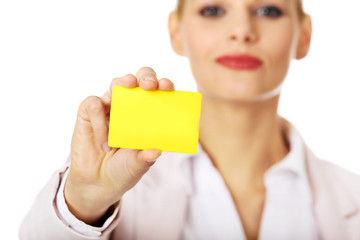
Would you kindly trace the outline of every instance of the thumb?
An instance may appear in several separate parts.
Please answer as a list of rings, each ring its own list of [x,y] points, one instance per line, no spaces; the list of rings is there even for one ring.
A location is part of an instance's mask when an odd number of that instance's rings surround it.
[[[119,180],[118,182],[122,182],[124,184],[123,187],[127,190],[133,187],[149,169],[156,161],[161,155],[161,151],[156,149],[142,150],[128,149],[122,148],[117,151],[112,158],[112,166],[116,166],[114,168],[110,168],[113,173],[113,176]]]
[[[141,162],[146,162],[150,164],[154,163],[160,156],[162,152],[160,150],[156,149],[151,149],[147,150],[140,150],[137,155],[138,161]]]
[[[148,150],[139,150],[136,157],[134,161],[130,161],[129,160],[128,165],[134,175],[140,177],[148,171],[149,169],[156,161],[161,155],[161,151],[156,149],[150,149]]]

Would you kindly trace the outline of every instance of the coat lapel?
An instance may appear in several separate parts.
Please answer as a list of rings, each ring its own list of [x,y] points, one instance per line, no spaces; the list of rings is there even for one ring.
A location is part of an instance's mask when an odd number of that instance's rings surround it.
[[[164,167],[167,171],[162,171],[159,169],[155,174],[157,178],[152,178],[143,185],[141,190],[137,191],[136,204],[136,239],[143,240],[143,239],[150,240],[174,240],[180,238],[185,221],[188,199],[185,187],[184,179],[180,172],[175,169],[174,170],[176,162],[171,159],[161,159],[162,162],[160,168]]]
[[[307,148],[306,161],[307,159],[307,165],[314,202],[314,206],[315,216],[317,220],[320,233],[322,239],[330,240],[347,239],[360,239],[360,226],[354,226],[360,222],[360,216],[358,207],[351,196],[348,193],[341,184],[341,179],[336,179],[336,177],[329,172],[326,172],[324,168],[326,166],[321,160],[317,159],[313,153]]]

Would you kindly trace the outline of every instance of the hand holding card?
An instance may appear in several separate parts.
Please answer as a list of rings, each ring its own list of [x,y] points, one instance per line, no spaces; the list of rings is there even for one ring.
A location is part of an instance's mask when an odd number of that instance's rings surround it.
[[[140,88],[127,88],[120,86],[114,86],[112,94],[112,99],[110,116],[109,137],[109,146],[117,148],[150,149],[158,149],[162,151],[189,153],[196,153],[198,144],[200,114],[201,106],[201,94],[197,92],[173,91],[162,91],[158,90],[150,91],[145,91]]]
[[[192,108],[199,102],[185,96],[186,100],[176,97],[176,101],[171,100],[170,96],[178,96],[178,92],[174,90],[174,84],[167,78],[158,79],[155,71],[148,67],[142,67],[135,75],[129,74],[112,80],[109,90],[101,97],[89,96],[80,104],[71,144],[71,163],[68,176],[64,189],[64,193],[69,210],[78,219],[90,225],[99,224],[109,211],[118,204],[124,194],[133,187],[154,164],[161,155],[161,150],[170,151],[186,151],[182,149],[167,148],[161,145],[156,137],[160,137],[168,143],[178,146],[190,142],[197,147],[197,128],[198,119],[190,120],[192,115],[187,108]],[[187,136],[184,131],[190,131],[196,135],[191,135],[191,142]],[[109,121],[110,123],[110,138],[113,148],[108,147],[109,135]],[[172,140],[174,136],[179,137],[178,143]],[[169,104],[173,104],[167,108],[162,104]],[[200,103],[197,110],[199,115],[200,109]],[[110,109],[112,113],[110,122]],[[136,135],[141,140],[135,139]],[[148,133],[149,129],[154,131]],[[175,119],[167,118],[169,116]],[[191,151],[196,152],[193,148]]]

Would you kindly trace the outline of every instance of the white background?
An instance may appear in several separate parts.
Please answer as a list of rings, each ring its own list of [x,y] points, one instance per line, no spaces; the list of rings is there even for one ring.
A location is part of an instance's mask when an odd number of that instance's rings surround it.
[[[129,73],[135,73],[138,68],[145,65],[153,67],[158,73],[158,77],[168,77],[174,81],[177,90],[196,91],[186,59],[177,56],[172,52],[167,35],[167,14],[175,5],[175,0],[136,0],[126,1],[64,0],[60,1],[38,0],[0,0],[0,100],[1,108],[0,129],[1,169],[0,222],[2,239],[16,239],[20,222],[30,207],[36,195],[44,185],[56,168],[62,165],[70,151],[70,142],[79,103],[88,95],[102,95],[107,89],[112,78]],[[305,4],[305,9],[313,16],[313,40],[310,53],[306,59],[294,62],[283,89],[279,112],[297,127],[310,147],[320,157],[333,162],[355,172],[360,174],[360,115],[359,111],[360,101],[360,76],[359,72],[360,38],[357,26],[360,21],[360,2],[352,0],[308,0]]]

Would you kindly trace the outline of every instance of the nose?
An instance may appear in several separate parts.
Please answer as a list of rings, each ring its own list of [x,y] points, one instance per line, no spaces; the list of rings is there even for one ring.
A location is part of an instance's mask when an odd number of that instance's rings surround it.
[[[243,43],[250,44],[256,42],[258,38],[258,34],[257,33],[255,24],[252,19],[250,14],[246,12],[240,12],[242,13],[237,13],[237,15],[232,19],[231,23],[230,34],[229,33],[230,38],[229,38],[232,42],[237,41],[239,41]]]

